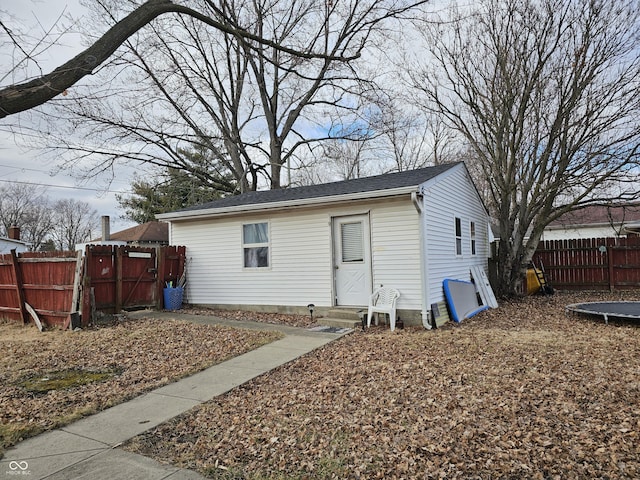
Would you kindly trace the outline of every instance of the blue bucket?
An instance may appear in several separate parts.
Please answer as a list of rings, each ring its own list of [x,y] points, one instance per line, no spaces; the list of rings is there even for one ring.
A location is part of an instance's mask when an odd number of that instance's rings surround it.
[[[164,288],[163,292],[164,300],[164,308],[167,310],[179,310],[182,305],[184,289],[181,287],[174,288]]]

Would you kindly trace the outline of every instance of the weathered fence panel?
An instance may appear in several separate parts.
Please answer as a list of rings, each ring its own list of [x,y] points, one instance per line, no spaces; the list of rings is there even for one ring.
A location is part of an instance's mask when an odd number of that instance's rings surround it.
[[[18,286],[21,282],[19,275],[18,263],[15,251],[10,254],[4,254],[0,256],[0,314],[5,318],[13,320],[22,320],[26,311],[22,306],[24,302],[23,297],[23,292]]]
[[[74,288],[78,283],[77,277],[79,273],[78,264],[81,259],[76,252],[23,252],[18,254],[13,251],[9,254],[0,255],[0,312],[4,318],[18,320],[27,323],[32,315],[27,310],[29,305],[41,322],[47,325],[63,325],[70,320],[70,313],[77,311],[72,304],[74,296]]]
[[[85,254],[85,265],[83,283],[83,313],[93,309],[109,313],[117,313],[124,309],[149,308],[162,308],[162,290],[166,282],[172,281],[175,283],[184,271],[186,248],[182,246],[165,246],[156,248],[142,247],[103,245],[88,245]],[[83,324],[87,316],[83,315]]]
[[[162,308],[163,296],[163,289],[168,282],[172,282],[173,286],[177,285],[180,278],[186,271],[186,246],[169,246],[163,248],[158,258],[158,266],[157,301],[156,308]]]
[[[628,237],[624,238],[601,238],[541,241],[534,256],[534,263],[543,265],[550,282],[556,289],[573,290],[589,289],[594,290],[608,290],[640,288],[640,237]]]
[[[176,283],[185,270],[185,246],[165,246],[156,248],[106,245],[88,245],[83,256],[81,252],[29,252],[0,255],[0,317],[27,323],[32,316],[27,310],[30,306],[44,325],[67,327],[71,321],[71,315],[79,311],[82,313],[82,325],[88,325],[93,311],[116,313],[124,309],[149,308],[162,308],[162,290],[167,281]]]

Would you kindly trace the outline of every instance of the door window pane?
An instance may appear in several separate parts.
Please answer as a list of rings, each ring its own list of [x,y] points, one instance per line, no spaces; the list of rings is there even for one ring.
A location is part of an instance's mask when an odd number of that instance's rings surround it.
[[[343,223],[340,225],[341,229],[342,262],[346,263],[351,262],[360,262],[364,261],[363,227],[362,222],[354,222],[352,223]]]

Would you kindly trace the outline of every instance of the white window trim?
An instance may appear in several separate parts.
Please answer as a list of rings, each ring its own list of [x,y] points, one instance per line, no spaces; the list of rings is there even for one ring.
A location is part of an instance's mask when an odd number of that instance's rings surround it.
[[[241,261],[243,270],[252,271],[262,271],[271,269],[272,262],[271,255],[272,248],[271,245],[271,225],[269,221],[254,221],[252,222],[243,222],[240,227],[241,243]],[[267,233],[268,241],[264,243],[244,243],[244,229],[245,225],[253,225],[256,224],[267,224]],[[245,265],[245,248],[268,248],[268,254],[267,259],[268,265],[262,267],[258,266],[254,267]]]
[[[459,217],[454,217],[454,251],[456,256],[459,257],[463,255],[463,244],[462,237],[463,239],[462,219]],[[457,234],[457,227],[459,223],[460,229],[460,235]]]
[[[472,256],[476,256],[477,254],[477,249],[476,232],[477,228],[476,223],[475,221],[470,221],[469,226],[470,224],[470,252]]]

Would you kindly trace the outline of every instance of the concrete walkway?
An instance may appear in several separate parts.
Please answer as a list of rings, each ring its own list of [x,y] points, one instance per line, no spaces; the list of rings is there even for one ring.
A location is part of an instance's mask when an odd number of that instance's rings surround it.
[[[53,431],[47,432],[22,442],[7,451],[0,461],[0,479],[90,479],[100,480],[127,479],[170,480],[203,478],[197,473],[157,462],[149,458],[119,449],[120,445],[135,436],[173,418],[270,370],[293,360],[342,336],[348,332],[328,333],[265,323],[231,321],[209,317],[166,312],[146,312],[137,312],[128,316],[184,319],[200,323],[220,324],[259,330],[279,331],[285,334],[284,338],[209,368],[196,374],[142,395],[130,401],[113,407]]]

